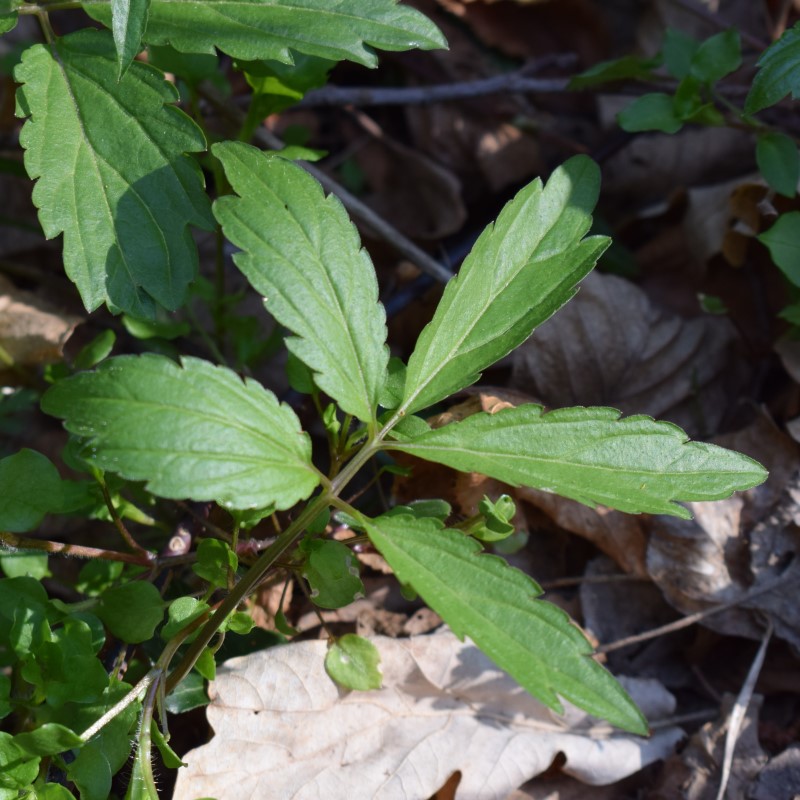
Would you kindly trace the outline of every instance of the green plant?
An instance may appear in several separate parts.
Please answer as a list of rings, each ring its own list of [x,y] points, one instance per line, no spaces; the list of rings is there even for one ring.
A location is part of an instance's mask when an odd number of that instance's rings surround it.
[[[190,672],[212,679],[222,635],[249,633],[253,622],[239,607],[267,575],[291,573],[321,608],[346,606],[364,590],[350,546],[368,540],[383,554],[407,589],[416,592],[462,636],[467,635],[547,706],[560,711],[560,696],[624,729],[645,734],[648,723],[612,676],[590,657],[591,646],[560,609],[536,598],[542,591],[532,580],[480,545],[510,535],[513,506],[507,498],[482,503],[477,517],[449,526],[448,504],[434,499],[368,516],[343,494],[374,457],[399,452],[633,513],[689,514],[677,501],[714,500],[764,481],[764,468],[742,455],[688,439],[677,426],[640,416],[622,419],[614,409],[520,406],[431,430],[422,413],[473,382],[569,300],[610,241],[587,234],[599,189],[599,169],[581,156],[521,190],[480,238],[419,339],[407,365],[388,356],[385,319],[371,262],[341,203],[291,160],[233,141],[218,142],[208,163],[220,190],[212,209],[192,154],[206,149],[203,131],[172,104],[178,95],[157,69],[131,60],[143,41],[185,80],[191,104],[199,80],[217,69],[202,59],[215,45],[257,76],[262,109],[325,78],[330,60],[348,58],[372,65],[375,56],[363,43],[386,49],[442,46],[440,33],[423,16],[386,0],[345,0],[332,11],[324,0],[231,3],[230,17],[220,18],[212,2],[84,3],[86,11],[113,29],[53,37],[47,13],[75,4],[33,5],[4,1],[1,18],[9,29],[19,12],[39,15],[50,41],[27,50],[16,73],[27,170],[38,181],[34,195],[47,236],[64,232],[64,262],[87,307],[124,312],[128,331],[164,340],[183,331],[164,311],[183,307],[198,264],[188,226],[214,227],[241,250],[233,259],[276,320],[288,331],[289,373],[296,390],[312,395],[325,424],[330,452],[324,468],[312,462],[311,441],[293,410],[255,380],[196,357],[171,358],[157,352],[109,357],[115,340],[104,333],[61,370],[53,370],[40,407],[63,421],[71,436],[63,462],[85,479],[67,481],[44,455],[25,449],[0,461],[0,528],[5,546],[89,557],[75,586],[82,599],[69,603],[49,598],[39,580],[48,570],[41,556],[4,557],[0,588],[0,710],[15,731],[0,733],[0,798],[73,796],[47,774],[63,773],[83,798],[106,798],[135,738],[138,744],[127,797],[157,797],[150,756],[155,745],[169,767],[181,764],[169,747],[163,708],[198,703]],[[130,536],[126,520],[150,527],[159,546],[171,536],[172,500],[212,502],[229,511],[230,526],[204,538],[188,557],[157,556]],[[47,513],[107,519],[131,547],[130,553],[65,545],[25,537]],[[350,688],[372,688],[380,682],[374,646],[348,635],[333,643],[325,666],[334,678]],[[291,521],[257,557],[246,546],[247,531],[264,518],[291,509]],[[361,534],[345,544],[324,535],[331,509]],[[299,54],[297,70],[286,77],[291,50]],[[160,579],[168,569],[176,576],[168,590]],[[217,305],[216,323],[228,312]]]
[[[795,198],[800,177],[800,156],[797,139],[777,126],[758,119],[755,115],[779,103],[791,94],[794,99],[800,96],[800,22],[761,53],[756,63],[757,70],[742,107],[736,106],[718,83],[742,66],[740,35],[736,29],[729,29],[700,42],[678,30],[668,28],[661,51],[654,57],[647,59],[630,56],[599,64],[571,80],[571,89],[582,89],[620,80],[636,80],[646,83],[662,79],[654,70],[661,66],[678,83],[673,92],[648,92],[632,101],[617,117],[620,127],[631,133],[654,131],[675,134],[688,124],[711,126],[731,125],[754,133],[757,165],[770,189],[784,198]],[[800,287],[800,211],[790,211],[778,215],[772,225],[756,237],[768,248],[772,259],[793,287]],[[800,303],[794,302],[779,314],[797,328],[800,323]]]

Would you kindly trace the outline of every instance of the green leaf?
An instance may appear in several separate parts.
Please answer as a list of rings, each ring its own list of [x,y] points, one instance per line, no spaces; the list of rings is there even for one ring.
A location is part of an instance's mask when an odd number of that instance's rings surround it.
[[[81,349],[73,363],[76,370],[84,370],[92,368],[110,355],[116,341],[116,335],[113,330],[107,329],[101,333]]]
[[[590,657],[593,648],[562,610],[546,602],[535,600],[542,590],[533,580],[498,557],[482,553],[479,543],[457,531],[443,528],[437,521],[398,517],[382,517],[367,523],[368,534],[402,582],[411,584],[429,606],[445,620],[459,637],[469,636],[478,647],[543,703],[559,713],[563,712],[559,695],[592,714],[632,732],[647,734],[647,722],[629,697],[609,673]]]
[[[51,756],[80,746],[84,744],[80,736],[65,726],[55,723],[44,723],[34,730],[16,735],[13,742],[29,754],[41,756]]]
[[[16,552],[0,556],[0,566],[7,577],[14,577],[29,576],[39,580],[52,575],[48,566],[48,556],[44,554],[35,554]]]
[[[588,274],[610,241],[605,237],[582,238],[591,226],[591,212],[599,195],[599,167],[586,156],[576,156],[554,171],[545,188],[538,179],[521,190],[479,238],[458,274],[448,284],[431,322],[424,328],[408,364],[404,398],[399,410],[406,415],[428,406],[475,382],[483,370],[512,350],[574,295],[577,283]]]
[[[767,182],[772,189],[780,194],[790,198],[795,196],[800,175],[800,156],[794,140],[785,134],[776,131],[762,134],[758,137],[756,149],[756,158],[759,169]]]
[[[58,510],[61,502],[61,480],[56,468],[44,455],[29,449],[23,449],[16,453],[0,460],[0,530],[15,532],[24,532],[36,528],[47,513]]]
[[[143,642],[152,638],[155,628],[163,619],[165,604],[158,590],[152,583],[137,581],[110,588],[103,592],[95,612],[115,637],[132,644]]]
[[[43,411],[65,419],[68,431],[87,438],[93,462],[102,469],[116,472],[129,479],[148,481],[147,488],[159,496],[179,499],[214,500],[230,508],[261,508],[273,503],[282,510],[309,496],[318,483],[319,475],[311,463],[311,444],[293,411],[252,379],[242,380],[233,372],[198,359],[184,358],[182,367],[164,357],[150,354],[139,357],[124,356],[107,360],[94,372],[76,374],[50,388],[42,398]]]
[[[178,98],[177,90],[157,70],[136,61],[118,83],[113,41],[107,32],[84,30],[49,44],[30,47],[15,70],[15,80],[23,84],[17,93],[18,116],[29,116],[20,136],[28,174],[37,181],[33,196],[46,237],[52,238],[64,232],[64,267],[78,288],[88,311],[106,302],[112,310],[124,310],[144,319],[154,316],[157,303],[173,311],[184,303],[188,286],[197,272],[197,251],[186,226],[213,227],[199,167],[183,154],[205,150],[203,133],[190,118],[172,105]]]
[[[112,20],[111,27],[116,50],[118,66],[118,78],[121,79],[135,57],[141,49],[142,37],[146,28],[149,0],[111,0],[111,10]]]
[[[213,586],[219,588],[228,588],[229,575],[234,575],[238,567],[238,557],[225,542],[217,539],[204,539],[198,544],[196,561],[192,568],[193,572]]]
[[[15,28],[18,22],[18,13],[15,11],[10,11],[12,5],[9,3],[0,3],[0,35],[10,32]]]
[[[575,76],[570,80],[568,88],[572,90],[580,90],[616,81],[637,79],[642,80],[650,80],[654,77],[653,70],[661,64],[661,57],[647,59],[629,55],[622,58],[600,62],[583,72]]]
[[[6,675],[0,673],[0,719],[2,719],[12,712],[13,709],[10,698],[11,692],[11,679]]]
[[[673,107],[673,99],[670,95],[663,93],[649,93],[635,99],[629,106],[619,113],[617,119],[620,126],[624,131],[631,132],[659,131],[673,135],[683,127],[683,121],[677,116]]]
[[[371,67],[377,66],[377,59],[372,48],[393,51],[440,48],[446,46],[443,36],[433,23],[416,10],[392,0],[303,0],[209,0],[199,3],[189,0],[151,0],[144,42],[156,45],[168,44],[183,52],[213,53],[215,48],[236,58],[245,60],[266,59],[292,64],[292,51],[337,61],[347,59]],[[108,26],[112,20],[107,3],[97,0],[85,0],[82,7],[93,17]]]
[[[378,303],[378,285],[368,253],[362,249],[357,232],[337,197],[331,195],[326,198],[320,185],[300,167],[277,156],[266,154],[243,143],[225,142],[211,148],[222,162],[228,179],[240,197],[226,196],[216,201],[213,210],[227,238],[244,251],[233,259],[256,290],[265,296],[267,309],[279,322],[297,335],[286,340],[288,348],[314,371],[316,385],[339,403],[341,408],[366,423],[373,419],[387,371],[388,355],[384,309]]]
[[[773,226],[757,237],[769,250],[772,260],[793,285],[800,286],[800,212],[794,211],[780,215]]]
[[[334,641],[327,651],[324,664],[327,673],[336,683],[348,689],[363,691],[382,688],[382,675],[380,669],[380,655],[375,645],[366,638],[353,634],[345,634]]]
[[[692,59],[700,45],[698,41],[679,30],[670,28],[666,31],[663,48],[664,61],[668,72],[678,80],[682,80],[690,74]]]
[[[598,503],[630,513],[661,513],[690,518],[689,512],[674,501],[703,501],[727,498],[733,491],[747,489],[764,481],[768,475],[762,466],[746,456],[707,443],[691,442],[679,427],[644,416],[621,418],[618,410],[607,408],[567,408],[544,413],[541,406],[526,405],[489,414],[483,412],[424,434],[412,440],[392,446],[422,458],[465,471],[475,471],[513,485],[523,485],[553,492],[591,506]]]
[[[800,22],[798,22],[764,51],[757,63],[759,70],[754,78],[745,102],[745,112],[750,115],[779,102],[790,92],[793,98],[800,98]]]
[[[40,758],[27,753],[17,744],[9,733],[0,732],[0,789],[8,789],[21,790],[29,787],[38,774]]]
[[[162,639],[169,640],[192,622],[205,614],[210,610],[208,604],[192,597],[185,596],[175,599],[170,605],[168,611],[168,621],[164,626],[160,633]]]
[[[343,607],[364,595],[364,586],[359,576],[358,563],[349,547],[340,542],[331,540],[305,539],[299,548],[308,556],[302,571],[311,588],[311,598],[315,605],[324,608],[334,609]]]
[[[36,788],[36,800],[75,800],[75,796],[65,787],[59,784],[49,783]]]
[[[216,677],[216,664],[213,651],[207,646],[201,653],[194,665],[194,669],[205,679],[211,681]]]
[[[166,709],[172,714],[180,714],[209,704],[209,700],[205,686],[205,681],[199,674],[192,672],[181,682],[165,700]]]
[[[741,49],[740,36],[737,29],[733,28],[717,34],[702,42],[694,53],[691,59],[690,70],[691,75],[703,83],[710,84],[715,82],[738,69],[741,65]]]
[[[154,719],[151,726],[151,734],[152,740],[160,752],[164,766],[170,769],[177,769],[186,765],[170,746],[167,740]]]
[[[282,111],[300,101],[308,91],[326,84],[330,70],[335,66],[335,61],[302,54],[296,54],[291,65],[275,61],[264,60],[238,63],[237,67],[243,70],[248,83],[254,91],[249,116],[256,115],[261,121],[268,115]]]

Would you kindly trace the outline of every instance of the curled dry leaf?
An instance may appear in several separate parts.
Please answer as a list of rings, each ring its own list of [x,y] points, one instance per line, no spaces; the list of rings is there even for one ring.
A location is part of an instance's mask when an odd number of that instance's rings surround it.
[[[643,291],[617,276],[592,273],[585,279],[577,296],[514,353],[513,386],[540,397],[546,405],[558,407],[578,405],[608,405],[628,414],[642,413],[674,422],[694,437],[714,432],[739,384],[738,370],[732,368],[736,337],[732,324],[724,318],[706,316],[686,320],[653,305]]]
[[[488,660],[473,644],[461,642],[448,629],[434,635],[398,640],[379,638],[373,640],[381,653],[384,688],[368,692],[341,692],[324,674],[325,642],[304,642],[270,649],[224,663],[211,686],[208,719],[217,736],[208,744],[185,755],[189,767],[179,773],[174,800],[186,800],[209,795],[221,800],[274,797],[352,800],[355,786],[359,797],[418,800],[433,795],[455,772],[460,770],[459,797],[504,800],[518,786],[549,768],[559,752],[565,756],[564,772],[590,784],[612,783],[671,753],[683,734],[677,727],[664,727],[648,739],[600,731],[580,711],[569,709],[565,718],[555,717]],[[674,711],[674,699],[658,682],[629,680],[625,686],[651,720],[663,718]]]
[[[63,347],[82,318],[61,312],[45,301],[26,291],[17,289],[10,281],[0,276],[0,345],[14,364],[22,366],[35,366],[60,360],[63,354]]]
[[[717,441],[759,459],[769,468],[770,477],[763,486],[715,503],[689,503],[694,520],[669,519],[659,516],[651,519],[647,563],[650,575],[672,605],[688,615],[719,604],[741,600],[741,604],[706,618],[702,624],[723,633],[761,640],[764,626],[757,615],[766,614],[774,622],[776,634],[800,649],[800,615],[796,601],[796,589],[800,579],[800,464],[795,444],[764,418],[749,428]],[[785,589],[756,594],[759,588],[767,588],[780,578]]]

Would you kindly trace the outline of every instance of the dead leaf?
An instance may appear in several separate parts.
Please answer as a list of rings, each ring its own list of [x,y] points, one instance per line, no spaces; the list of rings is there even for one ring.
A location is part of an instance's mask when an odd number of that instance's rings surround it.
[[[277,647],[224,663],[210,689],[209,721],[216,734],[211,742],[183,756],[189,767],[179,772],[173,800],[212,796],[220,800],[273,797],[341,799],[380,798],[419,800],[435,793],[457,770],[461,773],[458,797],[503,800],[517,787],[548,768],[560,752],[566,758],[562,771],[590,784],[612,783],[671,753],[683,734],[676,726],[659,730],[649,739],[620,734],[600,734],[582,712],[570,707],[564,719],[553,715],[494,665],[472,643],[461,643],[448,629],[437,634],[401,640],[378,638],[374,640],[381,654],[385,689],[368,692],[346,692],[337,688],[324,673],[325,642],[310,641]],[[630,680],[625,685],[651,721],[674,713],[674,698],[655,681]]]
[[[776,635],[788,641],[796,648],[800,647],[800,616],[795,597],[796,586],[800,578],[800,468],[795,445],[766,419],[761,419],[745,432],[727,437],[719,443],[757,458],[770,470],[770,477],[764,485],[722,501],[687,504],[693,515],[693,520],[662,517],[651,517],[651,537],[647,553],[647,563],[650,574],[669,602],[684,613],[693,613],[717,604],[741,600],[740,605],[706,618],[702,624],[716,631],[761,640],[764,626],[755,615],[766,614],[774,622]],[[772,591],[747,599],[748,594],[769,586],[779,578],[787,580],[786,589]]]
[[[730,402],[737,398],[742,375],[734,359],[737,336],[731,322],[723,318],[706,316],[686,320],[655,306],[639,288],[617,276],[592,273],[585,279],[577,296],[514,353],[512,385],[540,397],[547,406],[608,405],[628,414],[642,413],[674,422],[695,436],[714,433]]]
[[[62,313],[58,309],[29,292],[17,289],[10,281],[0,275],[0,347],[16,366],[36,366],[61,360],[63,356],[63,347],[82,318],[74,315]]]
[[[800,745],[795,744],[776,757],[770,760],[761,772],[749,796],[751,800],[774,800],[778,798],[797,798],[800,794]]]
[[[728,717],[735,698],[727,695],[718,720],[706,724],[694,735],[682,753],[671,758],[663,770],[661,784],[652,795],[660,800],[715,800],[720,781]],[[729,800],[745,800],[750,797],[749,789],[766,761],[766,755],[759,745],[758,736],[758,718],[762,701],[760,696],[754,695],[748,709],[734,753],[733,768],[725,798]],[[774,795],[770,800],[779,800],[780,795]]]

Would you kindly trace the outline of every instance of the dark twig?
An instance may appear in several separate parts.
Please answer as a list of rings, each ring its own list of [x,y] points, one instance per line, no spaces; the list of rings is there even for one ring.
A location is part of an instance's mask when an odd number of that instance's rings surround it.
[[[327,192],[335,194],[354,218],[392,246],[421,270],[442,283],[447,283],[453,274],[434,258],[420,248],[360,200],[325,173],[307,162],[299,162],[316,180],[317,179]],[[243,112],[231,105],[212,87],[205,86],[202,90],[203,97],[218,110],[238,125],[242,124],[245,116]],[[277,150],[282,149],[284,144],[281,139],[263,127],[258,127],[253,136],[263,146]]]
[[[0,532],[0,546],[12,550],[32,551],[83,558],[116,561],[144,566],[151,566],[154,561],[154,555],[148,551],[138,554],[132,554],[96,548],[45,540],[34,539],[7,532]]]
[[[717,29],[724,30],[734,27],[734,25],[724,17],[718,13],[713,13],[694,0],[670,0],[671,3],[682,8],[686,11],[704,20]],[[763,41],[759,38],[741,29],[739,31],[741,39],[760,52],[764,50],[769,44]]]
[[[568,78],[531,78],[518,71],[487,78],[462,82],[414,87],[385,88],[381,87],[343,87],[331,85],[309,92],[298,105],[314,107],[339,106],[359,106],[421,105],[472,98],[501,93],[559,93],[565,91],[569,82]]]

